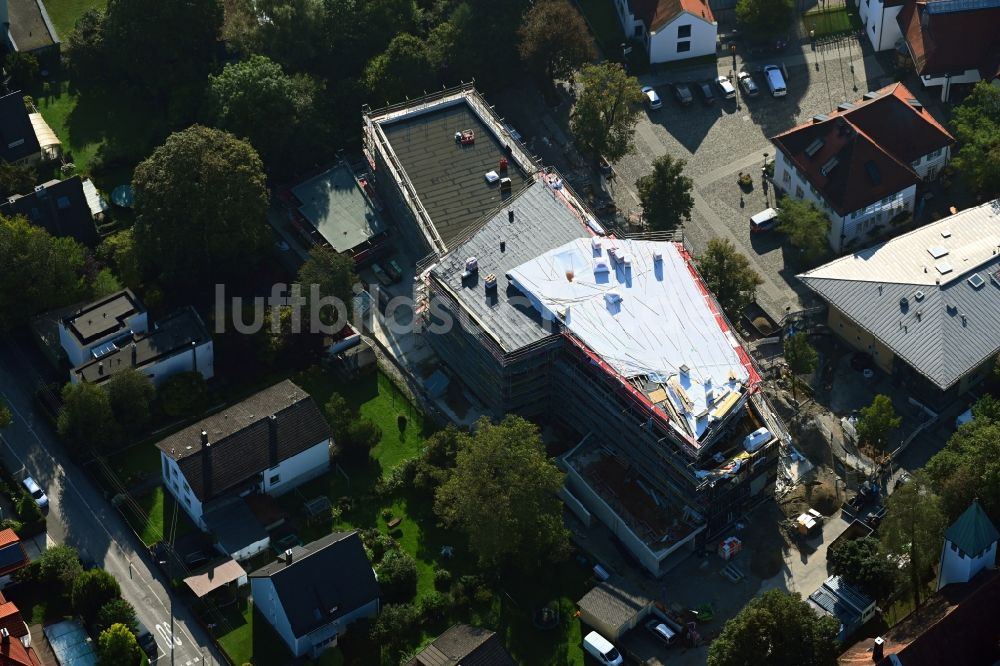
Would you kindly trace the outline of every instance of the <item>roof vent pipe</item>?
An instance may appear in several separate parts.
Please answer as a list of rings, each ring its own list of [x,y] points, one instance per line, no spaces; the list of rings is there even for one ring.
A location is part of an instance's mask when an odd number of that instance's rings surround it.
[[[514,221],[515,214],[513,209],[508,209],[508,219],[509,223],[513,223]]]

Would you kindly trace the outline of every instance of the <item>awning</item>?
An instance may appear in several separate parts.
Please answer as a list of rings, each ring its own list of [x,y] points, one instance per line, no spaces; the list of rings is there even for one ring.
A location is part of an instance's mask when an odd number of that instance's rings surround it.
[[[95,217],[100,214],[105,212],[109,207],[107,203],[101,196],[93,182],[89,179],[83,179],[82,184],[85,197],[92,216]]]
[[[28,113],[36,138],[41,149],[49,148],[61,145],[61,142],[41,114],[37,113]]]
[[[211,592],[228,584],[246,577],[246,571],[234,560],[230,559],[221,564],[211,568],[204,573],[183,579],[187,585],[198,598],[202,598]]]

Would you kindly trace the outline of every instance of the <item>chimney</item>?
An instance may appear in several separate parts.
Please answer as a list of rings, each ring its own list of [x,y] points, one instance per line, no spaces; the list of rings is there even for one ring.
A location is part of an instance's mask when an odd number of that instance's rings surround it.
[[[293,560],[293,551],[292,549],[288,549],[284,551],[285,560],[286,564],[291,564]]]
[[[99,376],[103,376],[104,372],[103,361],[99,361],[98,368],[98,374]]]
[[[872,651],[872,662],[878,662],[882,660],[884,656],[884,646],[885,640],[880,636],[875,638]]]
[[[501,241],[500,244],[500,249],[501,253],[504,253],[505,251],[506,245],[505,241]]]
[[[509,223],[513,223],[514,221],[514,210],[512,209],[508,209],[508,219]]]
[[[278,452],[277,417],[277,416],[273,414],[268,417],[269,441],[269,465],[272,467],[279,465]]]
[[[5,626],[4,628],[0,628],[0,644],[5,646],[9,645],[10,641],[10,635],[8,630]]]

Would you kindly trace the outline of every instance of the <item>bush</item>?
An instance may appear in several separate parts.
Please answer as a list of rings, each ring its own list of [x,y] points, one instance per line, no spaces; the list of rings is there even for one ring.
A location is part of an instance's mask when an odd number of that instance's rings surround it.
[[[361,531],[360,535],[362,542],[368,552],[370,560],[375,564],[380,563],[388,552],[399,551],[399,545],[394,539],[374,528]]]
[[[416,473],[417,465],[417,458],[411,458],[402,461],[393,468],[388,475],[380,477],[376,483],[375,490],[376,494],[383,496],[391,495],[412,485]]]
[[[419,618],[416,608],[411,604],[394,604],[390,603],[382,607],[380,614],[371,627],[370,634],[371,641],[392,651],[397,651],[409,641],[410,636],[414,634]]]
[[[378,567],[378,579],[384,598],[390,602],[403,602],[411,600],[416,594],[417,581],[418,575],[416,563],[412,557],[400,550],[393,550],[386,553],[381,563]]]
[[[68,594],[74,585],[74,581],[84,572],[77,550],[71,546],[59,545],[47,549],[38,559],[39,571],[38,579],[43,583],[57,588],[63,594]]]
[[[18,517],[23,524],[32,525],[39,523],[44,517],[39,507],[33,497],[23,492],[17,499],[16,510]]]
[[[341,442],[340,448],[344,457],[349,460],[363,460],[368,458],[371,450],[381,440],[382,432],[379,426],[369,419],[365,418],[360,418],[349,423],[346,435]]]
[[[127,601],[121,598],[117,598],[109,601],[102,606],[98,612],[96,621],[97,629],[100,632],[115,624],[121,624],[129,628],[134,634],[138,634],[138,628],[136,612],[133,606]]]
[[[424,619],[432,622],[436,622],[442,620],[450,603],[449,597],[437,591],[433,591],[424,597],[420,603],[420,614]]]
[[[23,527],[23,523],[18,520],[13,518],[4,518],[0,523],[0,529],[10,529],[17,533],[20,533]]]
[[[83,572],[74,580],[72,588],[72,604],[74,611],[80,615],[89,623],[97,619],[98,612],[107,604],[120,596],[121,592],[119,584],[112,575],[101,569],[92,569]]]
[[[208,389],[204,379],[200,373],[191,371],[179,373],[166,379],[160,387],[158,395],[164,413],[173,417],[191,417],[199,415],[204,412],[208,405]]]
[[[446,591],[451,587],[452,581],[452,576],[451,572],[445,569],[438,569],[434,575],[434,585],[437,590],[442,591]]]

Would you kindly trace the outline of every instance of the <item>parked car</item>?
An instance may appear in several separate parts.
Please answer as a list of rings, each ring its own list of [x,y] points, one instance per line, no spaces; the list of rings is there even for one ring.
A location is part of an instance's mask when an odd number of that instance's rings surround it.
[[[389,286],[395,282],[377,262],[371,265],[371,269],[377,280],[384,286]]]
[[[750,73],[742,71],[737,74],[738,83],[745,95],[752,97],[759,94],[759,90]]]
[[[784,77],[780,68],[774,65],[769,65],[764,67],[764,75],[770,92],[775,98],[787,95],[787,90]]]
[[[139,645],[152,662],[156,657],[158,652],[158,647],[155,638],[146,626],[137,618],[136,621],[137,627],[136,638]]]
[[[759,233],[773,229],[777,225],[778,209],[774,208],[768,208],[750,217],[750,229],[751,233]]]
[[[22,483],[35,502],[40,508],[45,509],[48,507],[48,499],[45,493],[41,489],[32,477],[29,476],[24,479]]]
[[[585,651],[597,660],[597,662],[603,666],[621,666],[623,659],[619,652],[612,643],[595,631],[591,631],[583,640],[583,644]]]
[[[656,110],[661,108],[662,102],[658,94],[652,86],[643,86],[640,91],[645,95],[647,108],[651,110]]]
[[[703,102],[706,105],[710,105],[714,104],[715,99],[712,87],[707,81],[701,81],[696,84]]]
[[[685,106],[690,105],[693,100],[693,96],[687,83],[678,83],[673,86],[676,99],[681,104]]]
[[[646,623],[646,629],[668,646],[673,645],[677,640],[678,634],[663,621],[658,618]]]
[[[384,268],[386,272],[393,281],[393,282],[397,282],[401,280],[403,275],[403,271],[395,259],[390,259],[386,264]]]
[[[723,76],[719,76],[716,80],[716,83],[720,91],[723,98],[728,99],[734,99],[736,96],[736,90],[727,77]]]

